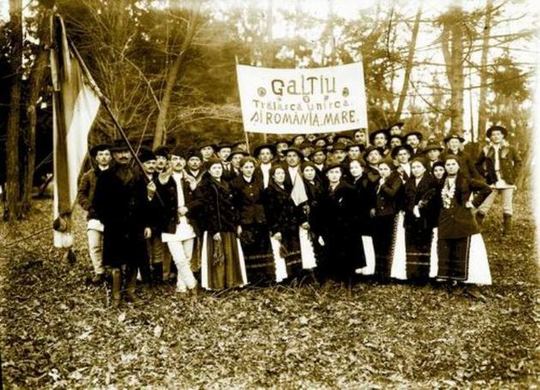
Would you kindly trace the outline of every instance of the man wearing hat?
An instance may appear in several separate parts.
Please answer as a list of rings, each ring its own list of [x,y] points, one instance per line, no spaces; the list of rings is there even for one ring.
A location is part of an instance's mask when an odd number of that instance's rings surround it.
[[[508,234],[511,229],[511,224],[513,212],[513,193],[516,188],[515,183],[520,171],[522,165],[522,161],[520,156],[516,149],[509,144],[505,139],[507,136],[507,129],[501,126],[496,125],[491,127],[487,130],[486,134],[490,141],[490,144],[484,146],[476,162],[476,166],[493,190],[479,208],[476,215],[477,221],[481,224],[486,215],[498,194],[502,195],[503,207],[503,234]]]
[[[228,163],[227,160],[232,151],[232,145],[228,143],[221,143],[216,147],[217,153],[218,158],[221,160],[224,165]]]
[[[423,137],[422,132],[413,130],[408,132],[405,136],[405,143],[411,147],[412,151],[412,153],[411,157],[414,157],[421,154],[422,152],[420,145],[421,142]]]
[[[196,235],[196,230],[191,221],[190,211],[195,187],[195,182],[186,180],[184,153],[178,145],[171,152],[170,171],[159,175],[157,183],[157,190],[162,200],[157,215],[161,241],[166,244],[168,251],[172,256],[178,272],[176,284],[176,291],[183,294],[188,290],[194,291],[197,282],[191,269],[191,263]],[[163,263],[165,277],[170,275],[170,260]]]
[[[299,149],[300,149],[304,157],[304,161],[309,161],[309,158],[314,149],[313,145],[309,142],[306,141],[299,145]]]
[[[353,134],[353,142],[357,144],[360,144],[364,146],[364,149],[367,145],[367,129],[363,128],[362,128],[355,130]]]
[[[482,178],[475,167],[473,159],[463,150],[463,144],[465,140],[461,135],[455,132],[450,132],[444,139],[446,146],[446,150],[442,153],[441,158],[443,162],[448,155],[453,155],[457,156],[460,162],[460,172],[468,178],[479,179],[481,180]]]
[[[423,152],[427,159],[427,165],[428,171],[430,171],[434,164],[438,161],[442,161],[440,157],[442,152],[443,148],[439,143],[433,140],[429,141],[426,146],[423,150]]]
[[[365,149],[365,145],[357,143],[352,143],[354,144],[347,145],[347,160],[348,162],[352,160],[358,160],[362,158],[362,153]]]
[[[321,148],[316,148],[313,152],[310,157],[312,162],[313,162],[318,171],[318,173],[323,174],[324,169],[325,167],[325,163],[327,158],[325,150]]]
[[[146,183],[143,174],[129,166],[133,156],[124,140],[116,140],[111,150],[116,165],[98,175],[94,197],[92,205],[96,213],[96,218],[104,224],[103,245],[103,264],[112,268],[112,304],[115,308],[120,304],[121,296],[122,270],[125,266],[126,294],[126,300],[131,301],[135,300],[135,285],[138,267],[147,263],[148,259],[145,239],[151,237],[150,205],[155,195],[156,187],[154,182]]]
[[[96,162],[95,167],[84,173],[78,186],[78,202],[83,209],[87,212],[87,234],[89,255],[94,269],[94,275],[91,280],[93,284],[98,284],[102,282],[104,278],[103,255],[102,257],[103,245],[103,232],[104,226],[97,218],[92,204],[93,200],[98,176],[109,168],[112,159],[110,150],[111,146],[107,144],[99,144],[90,149],[90,157]]]
[[[232,151],[228,158],[229,165],[224,166],[223,172],[222,176],[224,180],[228,181],[232,180],[241,174],[240,167],[240,163],[243,158],[250,155],[248,152],[238,149]]]
[[[365,172],[368,180],[371,185],[374,185],[379,182],[380,176],[378,168],[378,164],[382,161],[383,157],[383,153],[381,149],[373,145],[369,145],[364,154],[364,159],[366,163],[366,168]]]
[[[392,150],[397,147],[403,145],[403,139],[401,136],[395,135],[391,135],[389,141],[388,146],[389,144],[389,149]]]
[[[286,167],[285,171],[286,175],[284,184],[287,190],[291,191],[296,180],[301,180],[300,164],[303,160],[303,156],[300,150],[293,146],[284,151]]]
[[[207,142],[207,143],[202,144],[199,149],[202,159],[203,163],[214,157],[216,145],[212,144],[214,143]]]
[[[345,134],[337,134],[335,138],[335,143],[340,143],[345,145],[346,146],[353,143],[353,141],[351,137]]]
[[[289,141],[283,138],[279,138],[275,143],[275,145],[277,156],[280,161],[284,161],[285,159],[284,151],[288,149],[290,145]]]
[[[383,155],[387,155],[389,152],[387,148],[388,141],[389,137],[389,132],[385,129],[380,129],[371,133],[369,137],[371,145],[381,149],[383,154]]]
[[[154,153],[156,157],[156,172],[160,173],[166,170],[167,170],[169,158],[170,148],[167,146],[158,146],[154,151]]]
[[[272,167],[272,162],[276,153],[275,146],[271,144],[262,144],[257,146],[254,150],[254,156],[259,160],[259,164],[256,168],[254,173],[255,177],[259,178],[263,184],[263,188],[267,188],[269,184],[270,178],[270,171]]]

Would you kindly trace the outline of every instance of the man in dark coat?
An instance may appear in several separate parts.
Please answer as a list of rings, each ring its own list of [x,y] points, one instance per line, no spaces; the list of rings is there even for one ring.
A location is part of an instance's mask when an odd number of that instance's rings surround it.
[[[119,139],[111,149],[115,162],[115,166],[104,172],[98,177],[93,203],[96,216],[104,225],[104,233],[103,256],[104,265],[111,267],[113,283],[112,290],[112,303],[115,308],[120,304],[121,294],[122,267],[125,267],[126,293],[126,300],[131,301],[135,299],[135,286],[138,266],[147,262],[147,254],[145,238],[149,238],[151,234],[148,213],[156,188],[153,182],[147,184],[141,174],[130,166],[132,157],[131,153],[123,141]]]
[[[509,233],[511,228],[511,221],[513,213],[513,195],[515,188],[515,182],[521,168],[522,162],[521,158],[517,150],[508,143],[505,139],[507,135],[507,129],[501,126],[493,126],[488,129],[486,134],[491,142],[483,148],[476,162],[476,167],[488,183],[494,190],[480,206],[476,215],[477,221],[481,223],[495,200],[497,194],[501,194],[503,202],[503,234]]]
[[[482,178],[478,172],[476,168],[473,160],[468,153],[463,150],[463,144],[465,140],[462,136],[457,133],[452,132],[443,139],[446,145],[444,153],[443,152],[440,159],[444,161],[446,157],[450,155],[454,155],[458,157],[460,162],[460,173],[465,176],[477,180],[481,180]]]

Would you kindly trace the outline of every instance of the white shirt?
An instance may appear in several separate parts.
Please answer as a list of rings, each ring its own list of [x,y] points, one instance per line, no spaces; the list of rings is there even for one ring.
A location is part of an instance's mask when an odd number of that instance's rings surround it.
[[[263,182],[264,188],[267,188],[269,183],[270,176],[270,172],[272,165],[271,163],[262,163],[261,162],[260,167],[263,177]]]
[[[298,170],[299,170],[298,166],[294,167],[288,167],[288,171],[291,178],[293,185],[296,180],[298,174]]]

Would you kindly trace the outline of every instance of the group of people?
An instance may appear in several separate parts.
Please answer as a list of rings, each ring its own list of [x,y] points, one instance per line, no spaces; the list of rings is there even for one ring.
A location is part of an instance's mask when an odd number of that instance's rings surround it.
[[[210,290],[279,283],[298,284],[304,282],[332,280],[349,283],[366,277],[384,283],[394,279],[423,283],[438,281],[490,284],[491,280],[487,255],[480,231],[480,227],[497,194],[502,193],[504,216],[503,234],[508,234],[511,229],[513,185],[521,164],[519,153],[506,141],[507,131],[503,126],[492,126],[487,131],[488,142],[477,158],[463,151],[464,138],[456,133],[450,133],[440,142],[430,139],[424,140],[421,131],[403,131],[403,122],[371,133],[360,128],[351,135],[333,133],[324,136],[309,134],[257,145],[250,154],[246,143],[201,144],[197,149],[182,144],[154,149],[142,147],[134,157],[124,140],[94,146],[90,151],[95,167],[84,174],[79,185],[79,203],[88,213],[88,244],[94,271],[93,283],[103,282],[106,267],[111,269],[113,306],[119,306],[123,289],[126,300],[134,300],[138,274],[143,282],[158,283],[175,277],[177,293],[196,292],[198,286]]]

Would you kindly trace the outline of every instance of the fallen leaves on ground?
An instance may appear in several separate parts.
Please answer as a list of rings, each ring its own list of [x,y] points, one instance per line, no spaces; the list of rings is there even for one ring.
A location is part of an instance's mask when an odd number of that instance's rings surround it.
[[[501,222],[500,209],[497,205],[486,220],[485,234],[494,282],[494,286],[475,289],[460,287],[449,290],[443,287],[361,283],[350,289],[336,285],[245,289],[186,296],[176,294],[172,285],[139,288],[140,302],[113,309],[109,307],[110,297],[105,285],[97,287],[85,283],[91,269],[86,250],[85,226],[80,210],[76,214],[76,264],[70,266],[51,245],[51,233],[43,234],[3,250],[0,257],[2,294],[1,298],[2,368],[5,384],[9,387],[33,388],[48,387],[56,388],[137,387],[144,385],[181,388],[278,387],[310,388],[465,387],[527,386],[536,383],[539,369],[535,361],[540,316],[533,220],[524,193],[517,197],[517,216],[514,236],[504,238],[498,231]],[[12,242],[50,223],[50,201],[38,201],[29,219],[9,229],[4,225],[0,233],[3,242]]]

